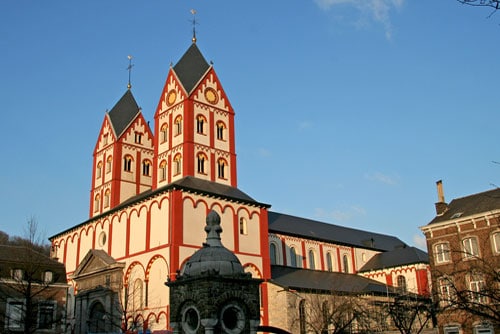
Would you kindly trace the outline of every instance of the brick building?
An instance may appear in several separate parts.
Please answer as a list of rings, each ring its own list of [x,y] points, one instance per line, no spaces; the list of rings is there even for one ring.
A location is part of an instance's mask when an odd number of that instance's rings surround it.
[[[63,264],[31,248],[18,246],[0,245],[0,333],[66,333],[66,314],[68,287],[65,268]]]
[[[500,189],[496,189],[455,199],[448,204],[445,200],[442,182],[437,182],[438,201],[435,205],[436,209],[436,217],[426,225],[421,228],[426,237],[432,276],[433,293],[441,311],[438,317],[438,321],[440,333],[464,333],[493,333],[498,330],[498,318],[495,314],[499,295],[498,286],[500,282],[498,278],[498,270],[500,266]],[[467,307],[475,312],[467,311]]]

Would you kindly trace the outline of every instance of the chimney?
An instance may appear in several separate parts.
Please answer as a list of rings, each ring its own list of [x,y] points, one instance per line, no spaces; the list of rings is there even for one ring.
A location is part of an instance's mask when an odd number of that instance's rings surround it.
[[[446,202],[445,201],[442,183],[442,179],[436,182],[436,183],[438,195],[438,201],[439,202],[435,203],[436,213],[439,216],[443,214],[448,210],[448,206]]]

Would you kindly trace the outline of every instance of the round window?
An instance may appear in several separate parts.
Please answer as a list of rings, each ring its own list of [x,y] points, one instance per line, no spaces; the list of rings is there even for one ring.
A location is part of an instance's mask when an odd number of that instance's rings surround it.
[[[242,333],[245,327],[245,316],[243,310],[237,305],[232,304],[226,306],[222,309],[221,316],[221,322],[222,326],[226,333],[233,334],[237,334]]]
[[[195,334],[197,331],[199,327],[200,323],[200,317],[198,311],[195,307],[191,306],[185,308],[182,314],[182,327],[184,332],[190,334]]]
[[[99,235],[98,242],[101,247],[105,245],[107,240],[107,237],[105,232],[101,232]]]

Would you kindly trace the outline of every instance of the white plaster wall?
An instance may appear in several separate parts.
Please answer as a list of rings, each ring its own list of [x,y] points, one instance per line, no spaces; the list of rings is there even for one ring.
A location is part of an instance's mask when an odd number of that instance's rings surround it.
[[[75,270],[76,266],[77,249],[78,243],[78,238],[76,234],[76,233],[69,238],[67,242],[66,261],[66,271],[68,272],[72,272]]]
[[[150,212],[151,218],[150,248],[154,248],[167,243],[169,239],[170,226],[169,205],[169,199],[167,195],[164,195],[156,200],[151,206]]]
[[[113,231],[112,236],[112,243],[111,256],[116,259],[121,258],[125,256],[126,231],[127,225],[127,219],[125,214],[121,214],[120,216],[117,215],[112,217],[112,224],[111,226]]]
[[[145,206],[141,206],[138,210],[133,210],[130,214],[130,235],[129,254],[134,254],[139,252],[143,252],[146,248],[147,213],[147,209]]]
[[[183,202],[183,212],[184,216],[183,227],[183,244],[189,245],[197,247],[201,247],[203,243],[206,239],[206,234],[204,230],[205,223],[207,212],[207,208],[205,202],[198,202],[195,208],[194,205],[193,200],[189,198],[185,198]]]
[[[246,253],[260,254],[260,237],[261,230],[260,219],[260,215],[255,213],[249,217],[247,210],[239,209],[238,212],[237,228],[239,229],[239,218],[244,218],[247,222],[247,233],[246,235],[238,233],[239,239],[239,251]]]

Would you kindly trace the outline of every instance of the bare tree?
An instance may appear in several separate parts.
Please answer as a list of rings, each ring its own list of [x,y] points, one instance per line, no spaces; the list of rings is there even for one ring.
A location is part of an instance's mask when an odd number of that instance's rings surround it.
[[[62,307],[58,307],[58,300],[61,304],[66,294],[66,284],[60,284],[56,286],[54,282],[61,281],[66,283],[64,266],[50,259],[47,255],[40,252],[44,247],[39,238],[37,221],[32,217],[27,223],[27,233],[25,239],[18,239],[9,245],[3,245],[3,253],[2,260],[4,268],[0,280],[0,301],[9,306],[9,310],[6,314],[5,320],[8,330],[15,328],[17,332],[21,331],[26,334],[35,332],[41,327],[47,329],[53,329],[55,323],[61,323],[64,317]]]
[[[431,299],[416,295],[410,294],[404,294],[396,297],[393,302],[389,302],[387,309],[389,315],[394,323],[395,327],[403,334],[418,334],[428,327],[435,325],[435,308]]]
[[[463,251],[456,251],[452,252],[468,259],[464,266],[464,260],[454,263],[452,269],[444,272],[439,270],[434,270],[434,275],[437,280],[437,286],[440,291],[435,292],[439,295],[441,312],[445,313],[451,310],[452,312],[461,311],[468,314],[477,316],[484,320],[488,320],[500,327],[500,276],[498,260],[490,257],[481,257],[469,254]]]
[[[297,297],[289,299],[289,308],[300,310],[292,320],[292,326],[297,329],[300,333],[333,334],[352,332],[382,331],[387,329],[389,324],[389,319],[387,313],[384,308],[385,303],[380,303],[380,298],[372,295],[354,294],[341,294],[334,291],[328,292],[319,292],[312,291],[301,293],[292,292]]]

